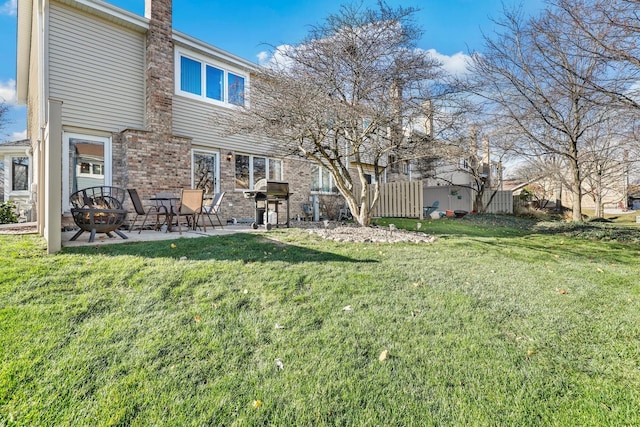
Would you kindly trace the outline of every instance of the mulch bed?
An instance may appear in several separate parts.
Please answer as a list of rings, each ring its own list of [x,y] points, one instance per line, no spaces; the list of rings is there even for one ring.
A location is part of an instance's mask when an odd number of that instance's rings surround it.
[[[33,234],[37,233],[37,228],[36,223],[19,223],[17,224],[0,224],[0,234]]]

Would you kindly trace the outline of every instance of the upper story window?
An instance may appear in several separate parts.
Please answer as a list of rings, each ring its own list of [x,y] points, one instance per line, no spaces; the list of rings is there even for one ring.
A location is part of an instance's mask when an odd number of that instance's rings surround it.
[[[176,93],[207,101],[241,106],[245,105],[245,78],[241,73],[190,54],[178,52],[176,60],[176,75],[180,77],[176,79]]]

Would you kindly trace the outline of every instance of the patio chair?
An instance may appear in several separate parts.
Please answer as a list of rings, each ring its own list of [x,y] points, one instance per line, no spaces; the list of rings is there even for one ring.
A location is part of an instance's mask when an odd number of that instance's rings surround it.
[[[158,205],[149,206],[145,208],[142,202],[136,189],[127,189],[134,207],[135,214],[136,214],[129,228],[129,232],[132,232],[135,227],[135,224],[138,218],[139,217],[144,215],[143,223],[141,225],[139,230],[139,234],[141,233],[147,220],[149,215],[155,212],[156,216],[156,222],[154,228],[157,230],[160,224],[159,221],[159,217],[164,214],[166,223],[168,211],[159,209]]]
[[[213,223],[211,215],[215,215],[220,226],[223,228],[224,226],[219,216],[220,211],[221,207],[221,202],[225,193],[224,191],[220,193],[215,193],[209,205],[203,207],[202,212],[209,220],[212,227],[216,227]],[[204,224],[204,217],[203,222]]]
[[[303,215],[303,219],[306,221],[311,221],[313,218],[313,208],[311,204],[309,203],[303,203],[302,206]]]
[[[432,213],[436,211],[439,206],[439,200],[435,200],[431,206],[429,206],[423,207],[423,218],[429,218]]]
[[[181,225],[180,218],[185,217],[190,228],[195,230],[198,225],[198,219],[201,214],[202,216],[204,189],[183,189],[181,194],[180,205],[177,209],[177,211],[172,215],[176,217],[179,232],[181,235]],[[206,233],[206,225],[203,220],[203,228]]]

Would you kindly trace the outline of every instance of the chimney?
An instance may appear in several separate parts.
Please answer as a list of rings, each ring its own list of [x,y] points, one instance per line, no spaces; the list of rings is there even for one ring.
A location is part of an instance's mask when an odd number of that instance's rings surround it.
[[[173,133],[172,126],[173,119],[172,114],[172,100],[174,88],[173,74],[174,70],[174,56],[172,34],[172,0],[145,0],[145,17],[150,20],[146,43],[146,128],[157,138],[164,140],[171,137]]]
[[[486,165],[490,165],[490,145],[489,138],[485,136],[485,137],[482,138],[482,146],[483,144],[482,151],[482,163]]]
[[[434,120],[434,115],[432,101],[427,99],[423,104],[423,110],[425,113],[425,122],[424,126],[425,132],[428,137],[433,138],[434,134],[433,130]]]

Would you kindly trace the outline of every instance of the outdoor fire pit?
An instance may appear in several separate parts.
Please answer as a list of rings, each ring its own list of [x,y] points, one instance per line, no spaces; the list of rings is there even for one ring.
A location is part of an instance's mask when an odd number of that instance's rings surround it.
[[[461,218],[468,214],[468,211],[462,210],[456,210],[455,209],[454,214],[456,218]]]
[[[127,210],[123,208],[126,193],[124,189],[116,187],[104,186],[99,186],[79,190],[71,195],[70,200],[72,206],[71,213],[75,223],[80,229],[70,240],[75,241],[84,231],[89,231],[90,235],[89,242],[93,242],[95,238],[96,233],[105,233],[110,237],[115,237],[110,233],[114,232],[124,239],[128,239],[126,235],[117,229],[124,224],[127,214]]]

